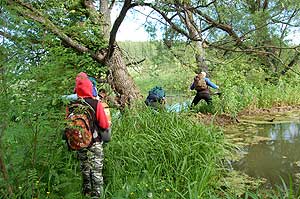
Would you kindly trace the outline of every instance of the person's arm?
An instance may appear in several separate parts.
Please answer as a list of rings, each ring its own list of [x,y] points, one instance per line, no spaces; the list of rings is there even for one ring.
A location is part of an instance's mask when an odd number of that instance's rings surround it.
[[[62,96],[62,98],[67,100],[70,101],[74,101],[78,100],[78,97],[76,93],[75,94],[65,95]]]
[[[99,102],[98,101],[97,106],[96,117],[99,127],[103,129],[108,129],[110,126],[108,120],[104,111],[104,109],[101,103]]]
[[[218,86],[212,82],[207,78],[205,78],[205,80],[208,86],[213,87],[211,88],[217,89],[220,87]]]
[[[195,89],[195,85],[194,82],[193,82],[190,87],[190,90],[194,90]]]

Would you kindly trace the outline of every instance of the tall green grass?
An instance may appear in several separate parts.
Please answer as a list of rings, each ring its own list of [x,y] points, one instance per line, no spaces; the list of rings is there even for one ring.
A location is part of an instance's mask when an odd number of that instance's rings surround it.
[[[106,189],[109,198],[146,198],[150,196],[154,198],[206,198],[211,194],[220,174],[218,169],[218,165],[224,153],[224,142],[222,134],[219,130],[213,127],[207,127],[198,123],[194,123],[188,116],[161,111],[157,112],[151,109],[142,106],[138,108],[124,113],[120,120],[114,121],[113,132],[113,141],[105,147],[106,159],[105,165]]]
[[[204,126],[191,120],[188,115],[162,111],[158,112],[141,105],[139,107],[126,111],[113,120],[113,138],[111,142],[105,145],[105,162],[104,166],[105,188],[105,198],[207,198],[216,194],[214,189],[221,174],[219,166],[225,150],[222,132],[217,128]],[[81,193],[81,174],[79,168],[79,163],[74,152],[68,151],[65,143],[61,138],[62,124],[56,122],[59,118],[63,118],[62,114],[55,116],[52,112],[47,112],[52,116],[43,115],[30,119],[25,117],[15,122],[6,130],[2,140],[5,151],[5,162],[7,166],[10,182],[5,182],[1,179],[0,191],[2,198],[85,198]],[[13,185],[13,195],[8,195],[5,184]]]
[[[3,149],[6,152],[4,158],[9,177],[9,181],[5,182],[0,178],[0,192],[1,198],[71,198],[79,198],[81,195],[81,174],[78,168],[78,162],[74,153],[68,151],[66,146],[62,139],[62,126],[56,122],[60,117],[50,117],[46,116],[38,116],[34,119],[28,116],[28,118],[23,118],[18,121],[13,123],[7,128],[2,137]],[[13,194],[9,195],[6,191],[5,184],[11,185]],[[51,115],[54,113],[47,112]]]
[[[0,178],[0,197],[5,199],[26,198],[77,198],[81,198],[81,176],[75,154],[68,151],[64,141],[62,139],[63,122],[65,115],[65,107],[60,101],[61,93],[68,92],[68,88],[72,89],[73,81],[69,81],[72,74],[62,76],[56,75],[59,73],[63,74],[61,71],[66,69],[60,66],[48,70],[44,68],[34,68],[30,72],[17,75],[11,75],[8,83],[7,92],[10,94],[5,97],[5,106],[0,106],[1,112],[6,112],[5,117],[1,117],[1,123],[7,123],[6,128],[1,129],[0,145],[1,153],[8,175],[8,179]],[[9,194],[8,187],[12,190]],[[5,94],[0,92],[1,96]]]
[[[298,105],[300,104],[300,99],[298,95],[300,91],[300,87],[298,86],[300,82],[299,76],[291,71],[287,75],[270,79],[270,75],[261,69],[261,66],[256,66],[255,63],[250,63],[245,59],[241,58],[231,63],[226,64],[226,66],[218,66],[218,70],[215,72],[213,77],[215,81],[220,87],[222,94],[222,98],[215,98],[214,104],[220,112],[230,113],[235,116],[240,112],[246,109],[250,109],[270,108],[275,106]],[[239,70],[235,69],[239,68]]]

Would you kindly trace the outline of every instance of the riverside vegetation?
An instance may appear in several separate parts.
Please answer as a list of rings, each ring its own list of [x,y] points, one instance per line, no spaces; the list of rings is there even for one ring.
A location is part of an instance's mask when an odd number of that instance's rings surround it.
[[[233,146],[225,141],[222,128],[212,125],[205,125],[199,120],[195,119],[195,113],[191,111],[176,113],[164,111],[158,113],[146,108],[141,100],[132,109],[127,109],[119,115],[116,109],[112,109],[113,115],[113,140],[105,146],[105,198],[264,198],[293,198],[299,195],[296,189],[285,189],[261,193],[254,190],[245,190],[244,195],[238,195],[229,187],[223,187],[222,183],[228,172],[225,165],[224,158],[230,151]],[[4,65],[6,72],[1,74],[1,113],[0,150],[2,176],[0,180],[0,194],[2,198],[85,198],[81,194],[81,179],[79,167],[75,153],[68,151],[62,137],[63,122],[65,105],[61,100],[61,96],[72,92],[75,74],[79,71],[84,70],[97,74],[90,66],[87,58],[65,49],[62,57],[61,49],[57,48],[49,51],[48,57],[41,61],[29,70],[16,66],[20,65],[18,59],[13,59]],[[241,56],[226,60],[218,59],[210,52],[208,58],[213,66],[212,75],[212,80],[219,85],[222,92],[222,97],[213,96],[213,106],[209,110],[205,104],[199,104],[196,111],[208,111],[213,114],[217,115],[225,113],[234,117],[240,112],[247,109],[269,108],[275,106],[300,104],[299,91],[299,77],[297,73],[291,72],[281,77],[273,77],[254,62],[250,62],[248,56]],[[187,52],[185,59],[189,67],[170,55],[170,52],[158,43],[140,43],[129,42],[121,44],[128,54],[135,57],[147,57],[146,61],[140,65],[132,67],[130,71],[145,96],[148,89],[158,84],[166,89],[168,95],[175,95],[184,100],[192,99],[193,93],[188,89],[194,75],[195,63],[189,61],[192,55]],[[81,67],[75,67],[79,62]]]

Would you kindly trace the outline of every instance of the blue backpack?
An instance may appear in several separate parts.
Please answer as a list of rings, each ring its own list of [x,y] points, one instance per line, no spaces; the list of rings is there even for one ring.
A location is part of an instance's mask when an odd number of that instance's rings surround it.
[[[150,90],[145,102],[147,106],[148,105],[152,102],[157,102],[162,103],[165,97],[165,91],[161,88],[163,87],[156,86]]]

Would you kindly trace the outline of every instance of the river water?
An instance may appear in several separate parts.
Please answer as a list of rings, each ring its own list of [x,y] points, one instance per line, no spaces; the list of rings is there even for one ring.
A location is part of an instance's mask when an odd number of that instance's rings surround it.
[[[238,160],[232,162],[231,167],[235,170],[241,171],[251,177],[264,180],[266,188],[271,188],[277,186],[287,185],[288,187],[292,182],[292,185],[297,186],[300,184],[300,112],[292,112],[290,113],[283,113],[275,115],[269,115],[249,117],[236,126],[227,128],[225,131],[226,137],[238,146]],[[169,98],[166,105],[166,109],[171,112],[175,112],[188,111],[192,100]]]
[[[232,130],[227,131],[228,134],[231,140],[235,141],[240,146],[239,154],[241,157],[237,161],[233,161],[232,165],[233,169],[241,171],[252,177],[264,179],[266,180],[266,186],[269,187],[288,185],[292,182],[293,185],[298,185],[300,180],[300,114],[289,118],[285,118],[285,121],[277,121],[276,117],[271,119],[275,122],[266,121],[268,122],[254,123],[248,122],[238,126]]]

